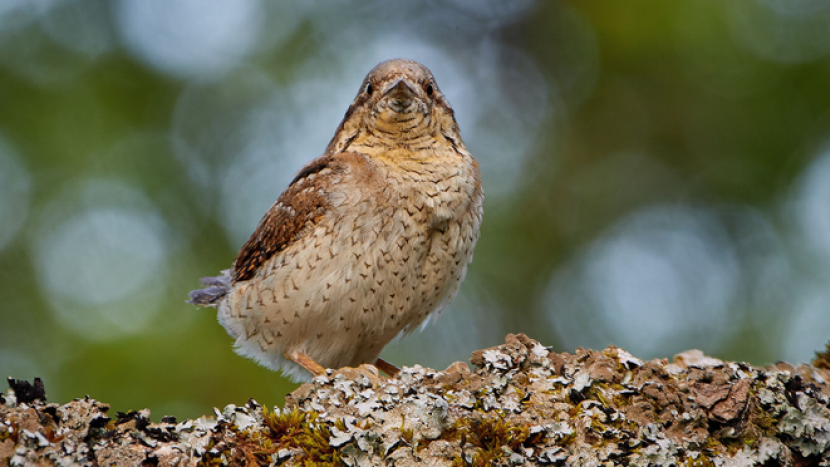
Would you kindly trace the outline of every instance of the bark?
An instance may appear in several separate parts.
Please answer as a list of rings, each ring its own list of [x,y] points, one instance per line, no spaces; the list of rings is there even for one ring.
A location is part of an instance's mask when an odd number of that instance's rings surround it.
[[[683,352],[670,363],[666,360],[642,361],[613,345],[602,351],[578,350],[573,354],[554,352],[523,335],[507,335],[507,344],[473,353],[474,372],[460,362],[441,372],[419,367],[405,368],[396,378],[381,378],[373,367],[345,368],[314,379],[286,397],[286,407],[268,410],[252,400],[243,408],[230,405],[210,416],[178,423],[172,418],[151,424],[148,410],[110,416],[107,405],[86,397],[62,405],[46,403],[42,385],[14,381],[0,401],[0,464],[21,465],[348,465],[442,466],[547,465],[830,466],[830,352],[819,356],[813,366],[781,364],[762,368],[710,358],[697,351]]]

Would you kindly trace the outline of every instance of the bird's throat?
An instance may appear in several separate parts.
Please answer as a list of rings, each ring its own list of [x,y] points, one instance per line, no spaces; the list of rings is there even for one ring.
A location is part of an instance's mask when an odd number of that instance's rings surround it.
[[[429,113],[414,109],[408,112],[398,112],[388,107],[372,115],[373,123],[369,126],[374,136],[382,144],[388,147],[405,146],[410,144],[414,141],[433,137],[437,132],[435,122]]]

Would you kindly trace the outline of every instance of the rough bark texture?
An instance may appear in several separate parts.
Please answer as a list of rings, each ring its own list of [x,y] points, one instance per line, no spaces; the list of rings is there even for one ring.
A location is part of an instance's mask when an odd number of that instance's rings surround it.
[[[107,405],[87,398],[61,405],[45,403],[42,385],[16,382],[0,401],[0,464],[23,465],[349,465],[442,466],[549,465],[830,466],[830,352],[818,357],[813,366],[781,364],[764,368],[720,361],[693,350],[676,356],[672,364],[663,359],[644,362],[613,346],[602,351],[578,350],[575,354],[555,353],[523,335],[508,335],[507,344],[474,353],[471,360],[477,371],[471,372],[460,362],[441,372],[418,367],[406,368],[395,378],[382,379],[372,367],[343,369],[315,379],[286,397],[286,408],[269,410],[252,401],[242,408],[231,405],[211,416],[177,423],[172,418],[150,424],[148,410],[109,417]]]

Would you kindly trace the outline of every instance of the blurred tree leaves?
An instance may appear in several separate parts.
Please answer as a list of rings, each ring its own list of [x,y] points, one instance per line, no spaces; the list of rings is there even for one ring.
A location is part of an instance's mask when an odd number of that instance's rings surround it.
[[[252,231],[256,217],[231,227],[224,208],[264,212],[299,165],[322,151],[369,66],[384,58],[409,55],[431,67],[456,110],[465,141],[483,166],[487,198],[482,236],[462,294],[438,324],[389,347],[386,356],[395,362],[439,367],[468,357],[470,349],[497,344],[505,332],[522,332],[564,351],[579,346],[616,344],[636,353],[643,341],[686,343],[681,337],[636,335],[608,327],[610,309],[596,304],[625,302],[630,296],[599,296],[612,290],[658,298],[674,286],[683,293],[695,285],[667,283],[643,289],[620,289],[584,272],[615,244],[656,207],[679,213],[665,216],[666,239],[687,238],[681,229],[701,219],[716,224],[718,244],[704,245],[734,256],[738,276],[721,329],[705,330],[694,344],[719,357],[763,363],[784,358],[807,360],[830,334],[830,292],[821,286],[830,274],[822,201],[821,176],[830,133],[830,28],[830,6],[820,1],[650,2],[432,2],[391,6],[373,0],[330,5],[246,0],[259,22],[255,47],[239,51],[239,63],[226,70],[167,68],[136,52],[135,38],[124,33],[127,1],[68,0],[64,2],[12,2],[0,10],[0,139],[9,148],[0,151],[0,167],[19,165],[30,188],[24,223],[0,252],[0,372],[16,378],[44,377],[49,399],[63,401],[88,394],[123,410],[151,407],[155,419],[167,414],[188,418],[209,412],[210,407],[254,398],[275,405],[296,385],[232,353],[230,340],[211,312],[183,304],[187,293],[203,277],[229,266],[239,245],[238,232]],[[59,324],[56,309],[62,306],[38,271],[74,266],[48,263],[36,250],[53,232],[60,238],[67,221],[102,206],[143,213],[143,202],[164,221],[157,231],[168,257],[156,265],[165,285],[145,289],[149,324],[140,330],[99,339]],[[142,54],[157,47],[194,53],[187,61],[211,54],[199,48],[202,20],[191,23],[157,1],[153,4],[189,42],[178,43],[161,28],[149,32]],[[83,200],[83,187],[104,181],[139,193],[143,201]],[[0,204],[12,206],[10,183],[0,177]],[[557,318],[584,321],[585,333],[567,331]],[[690,245],[651,246],[673,258]],[[550,298],[557,284],[571,284],[572,296]],[[230,171],[243,180],[237,193],[228,187]],[[648,358],[680,351],[668,343]],[[262,141],[275,141],[272,152],[260,154]],[[581,297],[578,290],[598,290],[596,297]],[[199,14],[221,21],[207,6]],[[273,132],[260,142],[252,139],[261,132]]]

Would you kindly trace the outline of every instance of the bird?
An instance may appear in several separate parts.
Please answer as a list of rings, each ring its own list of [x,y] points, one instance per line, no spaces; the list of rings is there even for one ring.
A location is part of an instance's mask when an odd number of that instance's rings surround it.
[[[380,62],[366,76],[323,155],[304,165],[262,219],[231,265],[218,276],[202,278],[204,288],[190,292],[190,304],[217,308],[217,319],[235,341],[235,352],[299,382],[325,374],[327,370],[371,364],[391,377],[400,369],[379,357],[384,346],[397,336],[404,336],[438,316],[455,295],[470,265],[482,222],[484,196],[478,162],[466,149],[452,108],[427,67],[410,59],[394,59]]]

